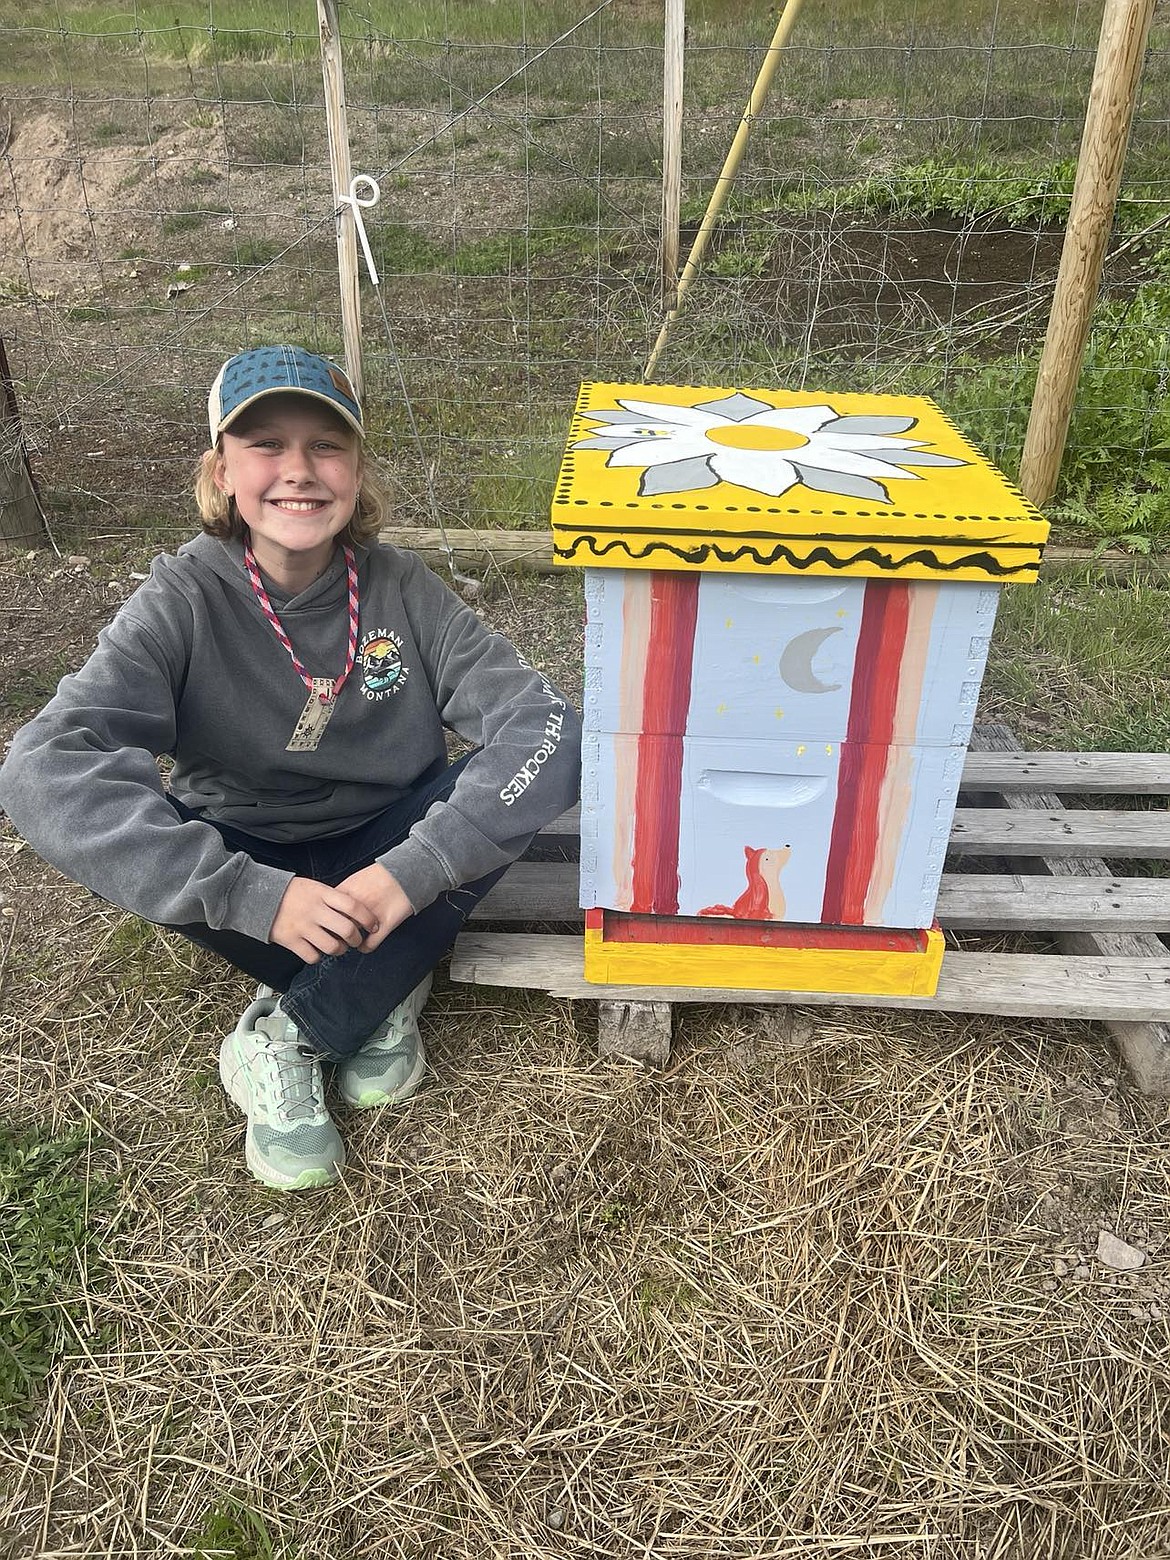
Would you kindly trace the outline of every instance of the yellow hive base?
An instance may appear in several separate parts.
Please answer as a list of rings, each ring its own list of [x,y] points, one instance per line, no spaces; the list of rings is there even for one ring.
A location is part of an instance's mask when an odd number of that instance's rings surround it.
[[[828,939],[824,928],[787,928],[784,946],[776,944],[774,927],[768,945],[670,940],[672,923],[662,921],[663,941],[649,940],[644,930],[637,940],[614,939],[606,935],[607,912],[591,911],[587,916],[584,951],[584,978],[599,984],[789,991],[884,996],[932,997],[937,990],[945,942],[937,925],[908,936],[875,929],[838,930]]]

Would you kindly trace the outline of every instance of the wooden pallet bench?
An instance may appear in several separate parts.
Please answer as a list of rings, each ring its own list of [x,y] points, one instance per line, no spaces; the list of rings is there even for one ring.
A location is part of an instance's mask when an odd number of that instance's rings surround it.
[[[1170,877],[1119,875],[1109,869],[1119,861],[1170,861],[1170,815],[1165,806],[1126,811],[1115,799],[1170,795],[1170,754],[1021,753],[1006,727],[978,727],[966,763],[938,905],[939,923],[950,934],[1033,933],[1056,947],[1053,952],[977,952],[949,945],[937,994],[931,998],[880,998],[835,994],[596,985],[584,978],[575,860],[526,859],[516,864],[483,903],[452,953],[451,974],[456,981],[526,988],[602,1003],[602,1049],[662,1065],[669,1054],[670,1007],[676,1003],[719,1002],[901,1008],[1021,1017],[1098,1019],[1107,1023],[1141,1090],[1170,1095],[1170,953],[1158,934],[1170,932]],[[543,833],[535,848],[538,855],[572,855],[578,829],[577,813],[572,811]],[[1109,798],[1109,807],[1063,806],[1064,796]],[[556,932],[515,931],[515,924],[564,927]]]

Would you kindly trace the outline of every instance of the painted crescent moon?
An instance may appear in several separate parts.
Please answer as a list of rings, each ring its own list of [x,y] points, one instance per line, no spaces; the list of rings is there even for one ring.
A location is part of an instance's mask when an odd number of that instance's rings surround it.
[[[840,631],[841,624],[827,627],[812,629],[797,635],[788,642],[780,656],[779,669],[783,681],[797,693],[816,694],[837,691],[841,685],[822,682],[813,671],[812,661],[817,652],[828,637]]]

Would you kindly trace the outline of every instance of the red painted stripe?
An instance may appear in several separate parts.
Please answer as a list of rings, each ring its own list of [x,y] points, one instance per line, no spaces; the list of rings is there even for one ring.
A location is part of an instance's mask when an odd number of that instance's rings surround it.
[[[656,572],[652,577],[650,592],[651,610],[643,698],[643,732],[650,734],[662,733],[681,736],[685,732],[691,693],[691,675],[699,584],[699,574]]]
[[[829,924],[857,924],[863,919],[865,900],[876,859],[880,798],[893,735],[901,665],[908,627],[910,588],[907,582],[869,582],[866,587],[852,684],[847,736],[840,753],[837,796],[822,907],[822,920]]]
[[[675,914],[678,908],[678,844],[684,736],[691,691],[691,672],[699,586],[699,574],[654,572],[650,592],[651,609],[643,693],[642,732],[639,736],[636,777],[631,910],[644,913]]]

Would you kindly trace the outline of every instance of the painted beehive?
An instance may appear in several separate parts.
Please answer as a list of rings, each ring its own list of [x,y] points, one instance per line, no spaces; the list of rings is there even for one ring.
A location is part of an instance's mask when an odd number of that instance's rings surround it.
[[[927,401],[905,398],[726,391],[689,387],[584,385],[553,509],[554,545],[561,562],[587,562],[586,731],[583,786],[581,896],[587,911],[586,972],[596,980],[927,993],[937,980],[942,940],[931,922],[1001,581],[1034,579],[1047,525]]]

